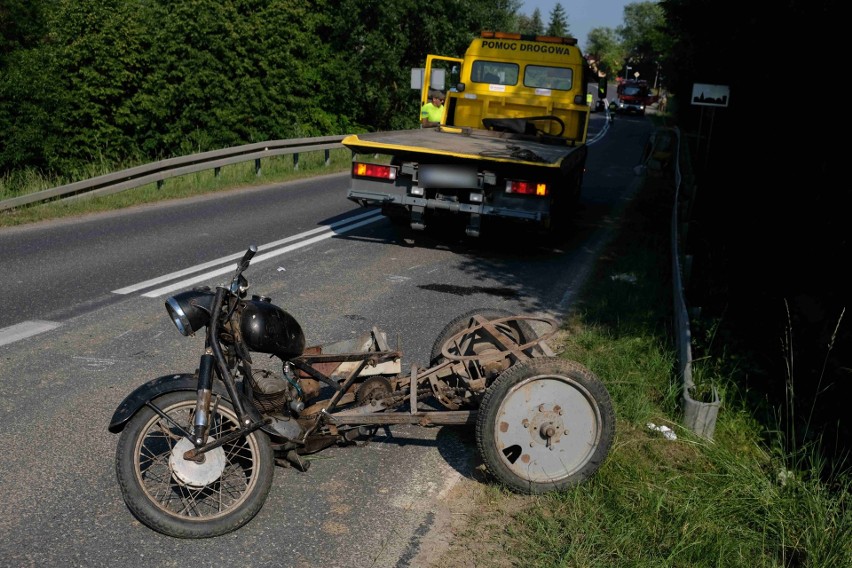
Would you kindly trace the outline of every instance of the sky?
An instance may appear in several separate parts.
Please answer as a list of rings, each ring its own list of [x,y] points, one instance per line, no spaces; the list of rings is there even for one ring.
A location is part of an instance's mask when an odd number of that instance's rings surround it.
[[[585,49],[588,32],[592,29],[598,27],[606,27],[614,29],[619,26],[623,25],[623,10],[625,5],[639,1],[640,0],[522,0],[523,4],[518,12],[531,16],[536,7],[540,10],[542,21],[546,28],[550,18],[550,14],[556,4],[560,3],[565,11],[570,35],[578,39],[581,49]]]

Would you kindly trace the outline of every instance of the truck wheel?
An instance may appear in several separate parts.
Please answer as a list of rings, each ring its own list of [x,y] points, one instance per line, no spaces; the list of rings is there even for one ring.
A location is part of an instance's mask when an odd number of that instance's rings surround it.
[[[388,218],[392,225],[400,227],[407,227],[410,223],[410,214],[406,208],[401,206],[393,206],[383,205],[381,211],[384,216]]]
[[[615,420],[611,399],[603,383],[590,371],[578,363],[554,357],[532,359],[516,365],[505,372],[487,389],[481,403],[476,422],[476,439],[479,451],[489,473],[511,490],[527,494],[538,494],[567,488],[589,479],[599,468],[607,456],[614,438]]]
[[[583,168],[581,168],[574,174],[573,174],[569,182],[569,198],[568,202],[571,210],[569,214],[575,210],[578,203],[579,203],[582,191],[583,177]]]

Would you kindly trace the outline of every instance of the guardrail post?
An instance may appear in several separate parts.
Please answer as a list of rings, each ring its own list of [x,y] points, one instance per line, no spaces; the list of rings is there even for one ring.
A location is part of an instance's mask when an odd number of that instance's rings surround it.
[[[215,167],[214,170],[214,176],[215,178],[219,178],[221,173],[221,168],[219,167]]]
[[[164,183],[164,180],[162,179],[158,180],[157,180],[156,184],[157,190],[159,190],[163,187]]]
[[[299,164],[299,154],[294,152],[293,157],[293,162],[294,170],[298,170]]]
[[[325,160],[325,165],[328,166],[330,165],[330,150],[326,149],[324,152]]]
[[[258,157],[256,160],[255,158],[255,172],[256,176],[260,176],[261,174],[261,161]]]

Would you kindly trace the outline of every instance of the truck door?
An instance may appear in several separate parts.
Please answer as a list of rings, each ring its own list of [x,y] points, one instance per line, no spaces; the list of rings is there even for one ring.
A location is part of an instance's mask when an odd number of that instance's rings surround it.
[[[428,96],[430,89],[442,90],[446,96],[445,105],[447,109],[445,115],[445,122],[451,122],[452,102],[451,93],[459,92],[457,87],[460,81],[463,59],[457,58],[433,55],[428,55],[420,84],[415,85],[414,76],[412,76],[412,88],[420,88],[420,104],[417,110],[419,119],[419,109],[430,100]]]

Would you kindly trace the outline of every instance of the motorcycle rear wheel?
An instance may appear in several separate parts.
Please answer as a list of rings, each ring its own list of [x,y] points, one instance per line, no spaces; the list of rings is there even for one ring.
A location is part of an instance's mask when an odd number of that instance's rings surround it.
[[[259,512],[270,490],[274,472],[274,455],[266,434],[256,431],[208,452],[201,463],[184,460],[181,455],[193,445],[176,426],[145,405],[128,423],[121,434],[116,451],[116,474],[126,505],[140,521],[157,532],[179,538],[207,538],[232,532],[247,523]],[[195,391],[181,391],[165,394],[151,402],[186,432],[191,432],[196,401]],[[221,400],[215,413],[210,415],[210,437],[217,439],[238,428],[237,416],[229,402]]]

